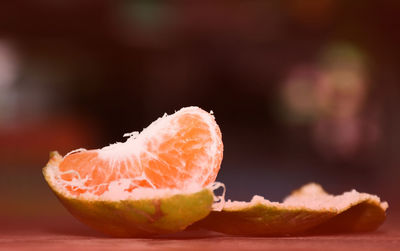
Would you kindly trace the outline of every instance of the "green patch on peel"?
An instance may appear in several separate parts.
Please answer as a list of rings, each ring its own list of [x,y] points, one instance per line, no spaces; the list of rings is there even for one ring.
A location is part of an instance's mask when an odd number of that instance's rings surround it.
[[[168,198],[139,200],[103,201],[89,201],[66,198],[57,193],[58,197],[71,214],[84,223],[95,229],[107,234],[118,237],[140,237],[177,232],[183,230],[188,226],[197,221],[207,216],[210,212],[213,201],[213,195],[210,190],[205,189],[196,193],[174,195]]]

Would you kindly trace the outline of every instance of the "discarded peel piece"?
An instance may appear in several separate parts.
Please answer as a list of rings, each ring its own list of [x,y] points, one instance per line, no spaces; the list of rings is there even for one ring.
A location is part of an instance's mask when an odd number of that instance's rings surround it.
[[[334,196],[330,195],[323,190],[321,186],[315,184],[311,184],[296,191],[284,201],[287,203],[307,203],[309,196],[312,196],[327,208],[332,207],[336,208],[337,214],[327,221],[310,230],[309,233],[318,234],[349,232],[366,232],[376,230],[384,221],[386,217],[386,211],[388,207],[388,202],[381,202],[379,197],[364,193],[360,193],[355,190],[350,191],[338,196]]]
[[[207,216],[211,209],[213,201],[213,193],[211,189],[205,188],[193,193],[178,193],[171,190],[155,190],[153,195],[149,195],[145,198],[141,198],[137,199],[131,198],[120,200],[94,200],[83,198],[74,198],[57,190],[53,183],[50,175],[51,166],[58,165],[62,158],[58,153],[53,152],[49,162],[43,170],[44,177],[61,202],[68,210],[73,215],[82,222],[103,233],[116,237],[142,237],[154,235],[171,233],[181,231],[193,223]]]
[[[382,224],[385,219],[385,212],[388,206],[387,202],[380,202],[380,199],[376,196],[355,191],[346,192],[341,195],[335,196],[326,193],[320,185],[312,183],[306,185],[295,191],[281,203],[269,201],[260,196],[254,196],[250,202],[227,201],[221,211],[214,211],[204,219],[196,223],[194,227],[200,227],[219,232],[236,235],[257,236],[277,236],[296,235],[341,232],[358,232],[371,231],[376,229]]]

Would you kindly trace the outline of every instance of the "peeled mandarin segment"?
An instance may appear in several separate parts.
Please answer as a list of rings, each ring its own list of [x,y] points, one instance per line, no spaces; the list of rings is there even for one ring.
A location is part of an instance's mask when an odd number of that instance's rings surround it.
[[[51,167],[57,165],[62,161],[62,157],[56,152],[52,152],[49,162],[43,170],[44,177],[53,191],[69,212],[82,222],[103,233],[116,237],[142,237],[160,234],[172,233],[184,230],[188,226],[197,221],[207,216],[210,212],[213,201],[213,192],[207,188],[193,193],[189,193],[175,194],[171,196],[155,198],[150,197],[145,199],[107,200],[94,200],[74,198],[66,195],[65,191],[60,191],[52,181]]]
[[[312,234],[339,232],[358,232],[371,231],[376,229],[382,224],[385,219],[385,212],[387,208],[387,202],[381,203],[379,198],[373,195],[363,193],[359,193],[354,190],[338,196],[334,196],[327,194],[318,184],[309,184],[304,186],[285,199],[284,203],[270,202],[256,195],[251,202],[227,202],[221,212],[214,211],[206,218],[196,223],[195,226],[228,234],[252,236],[278,236]]]
[[[100,196],[108,191],[110,184],[124,179],[131,183],[127,190],[131,190],[139,187],[187,189],[191,187],[203,188],[215,181],[222,159],[223,147],[220,130],[212,115],[197,107],[189,107],[182,109],[174,114],[160,118],[139,134],[131,137],[124,143],[119,143],[100,149],[73,153],[64,157],[57,168],[61,174],[57,179],[72,195],[77,196],[85,193]]]

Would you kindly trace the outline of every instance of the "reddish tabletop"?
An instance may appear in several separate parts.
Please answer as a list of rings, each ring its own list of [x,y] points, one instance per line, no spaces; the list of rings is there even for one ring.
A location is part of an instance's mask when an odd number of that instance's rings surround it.
[[[400,250],[400,215],[389,215],[385,223],[376,231],[371,233],[297,237],[281,237],[265,238],[228,236],[207,232],[186,232],[165,237],[142,239],[119,239],[106,237],[95,232],[71,218],[59,219],[43,218],[29,223],[9,224],[4,225],[0,231],[0,250],[97,250],[208,250],[212,249],[219,250],[263,250],[267,249],[276,250],[359,250]]]

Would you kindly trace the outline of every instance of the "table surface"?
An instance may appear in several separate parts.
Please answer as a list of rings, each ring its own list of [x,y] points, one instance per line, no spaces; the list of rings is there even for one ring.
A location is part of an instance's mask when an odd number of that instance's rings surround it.
[[[71,217],[66,220],[40,219],[35,222],[21,222],[17,225],[4,225],[0,230],[0,250],[83,250],[87,251],[94,250],[222,250],[264,250],[268,249],[275,250],[370,250],[400,250],[400,217],[389,215],[385,223],[375,232],[359,234],[348,234],[298,237],[239,237],[222,235],[210,232],[190,231],[168,236],[156,238],[147,238],[129,239],[111,238],[99,234],[79,223]]]
[[[400,250],[400,214],[390,214],[385,222],[377,231],[368,233],[291,237],[244,237],[230,236],[204,231],[188,231],[172,235],[155,238],[144,238],[130,239],[112,238],[99,234],[80,223],[68,214],[65,218],[50,218],[42,217],[35,220],[27,221],[19,220],[18,224],[11,220],[1,222],[0,232],[0,250],[83,250],[87,251],[94,250],[216,250],[264,250],[268,249],[275,250],[388,250]]]

